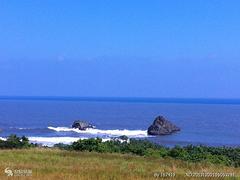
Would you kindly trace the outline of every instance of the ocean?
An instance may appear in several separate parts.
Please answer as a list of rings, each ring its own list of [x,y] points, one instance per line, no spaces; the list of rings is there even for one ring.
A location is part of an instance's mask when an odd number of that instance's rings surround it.
[[[124,135],[130,138],[147,139],[155,143],[167,146],[184,145],[192,144],[196,145],[225,146],[240,146],[240,102],[236,100],[180,99],[159,99],[135,98],[74,98],[54,97],[56,98],[47,97],[43,98],[37,97],[28,98],[24,97],[0,97],[0,138],[4,139],[11,134],[24,135],[28,137],[31,142],[49,146],[58,143],[64,143],[68,144],[79,139],[99,137],[105,140]],[[170,135],[160,136],[147,136],[147,129],[157,115],[162,115],[181,128],[181,131]],[[84,120],[91,123],[96,126],[96,129],[90,129],[83,131],[71,128],[72,123],[76,120]]]

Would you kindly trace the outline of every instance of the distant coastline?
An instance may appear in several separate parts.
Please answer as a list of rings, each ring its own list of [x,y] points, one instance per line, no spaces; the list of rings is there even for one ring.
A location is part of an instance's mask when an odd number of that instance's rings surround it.
[[[39,100],[60,101],[82,101],[103,102],[122,102],[137,103],[141,102],[142,103],[170,103],[189,104],[236,104],[240,104],[240,98],[238,99],[212,98],[163,98],[143,97],[88,97],[68,96],[0,96],[0,100]]]

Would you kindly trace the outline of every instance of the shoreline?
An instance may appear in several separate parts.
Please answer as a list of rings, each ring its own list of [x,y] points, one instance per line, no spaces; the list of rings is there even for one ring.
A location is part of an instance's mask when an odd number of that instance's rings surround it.
[[[52,139],[51,145],[46,145],[42,143],[37,143],[32,139],[25,136],[19,137],[13,134],[5,138],[0,138],[0,149],[14,149],[29,148],[40,147],[55,148],[55,147],[66,150],[94,151],[99,152],[112,152],[127,153],[132,152],[133,154],[142,155],[149,152],[147,152],[149,147],[152,151],[156,151],[164,149],[164,151],[170,151],[176,149],[180,150],[189,151],[189,149],[195,149],[201,148],[200,154],[204,151],[207,153],[219,152],[215,155],[220,155],[219,151],[228,156],[225,151],[230,151],[228,152],[234,151],[237,157],[233,154],[235,160],[237,158],[239,162],[236,163],[240,166],[240,157],[238,157],[240,153],[240,146],[233,147],[227,146],[221,146],[217,147],[200,144],[194,145],[196,144],[188,144],[182,146],[178,144],[173,146],[166,146],[161,144],[157,144],[152,142],[145,138],[143,139],[129,138],[126,136],[121,136],[114,138],[105,139],[99,138],[85,138],[81,139],[77,138],[72,139],[72,143],[65,143],[60,141],[56,141],[56,138]],[[135,148],[141,148],[142,153],[140,153],[131,149],[131,145]],[[121,148],[127,148],[127,151],[123,149]],[[190,150],[189,154],[190,156],[192,152]],[[117,152],[114,148],[118,148]],[[101,149],[104,147],[105,145],[105,149]]]
[[[172,148],[157,145],[148,141],[131,139],[129,140],[122,136],[122,143],[118,140],[113,141],[103,141],[100,138],[79,140],[70,145],[66,145],[61,143],[50,147],[39,146],[35,144],[31,144],[27,137],[19,137],[13,135],[4,140],[0,140],[0,171],[1,169],[0,177],[6,177],[10,170],[14,176],[19,176],[20,171],[22,176],[31,176],[35,179],[43,179],[47,178],[54,179],[106,179],[106,177],[113,177],[116,179],[155,179],[170,174],[178,179],[185,179],[189,178],[196,173],[208,176],[209,174],[219,176],[238,178],[240,174],[240,148],[220,147],[194,146],[189,145],[185,147],[176,146]]]
[[[104,142],[106,141],[110,141],[116,139],[118,139],[118,137],[110,137],[106,138],[96,137],[83,137],[63,136],[56,136],[52,137],[48,136],[26,136],[29,140],[29,142],[36,144],[40,145],[38,146],[43,146],[52,147],[56,144],[62,143],[63,144],[70,145],[74,142],[79,141],[77,140],[94,139],[99,138],[103,140]],[[194,146],[204,146],[220,148],[223,147],[235,148],[239,148],[240,146],[240,144],[218,144],[220,143],[213,144],[196,142],[176,141],[162,140],[161,142],[157,142],[151,139],[151,137],[143,138],[130,138],[128,139],[146,140],[152,143],[162,146],[171,148],[175,146],[179,146],[183,147],[191,145]],[[8,136],[4,137],[0,137],[0,140],[6,140]]]
[[[162,178],[162,174],[166,178],[169,174],[180,179],[185,179],[189,178],[196,173],[211,177],[215,176],[218,177],[229,177],[238,178],[240,174],[240,148],[221,147],[193,146],[190,145],[185,147],[176,146],[172,148],[157,145],[150,142],[142,140],[126,139],[126,137],[122,137],[122,143],[118,140],[104,141],[100,138],[79,140],[70,145],[61,144],[56,144],[52,147],[39,146],[35,144],[31,144],[27,137],[19,137],[12,135],[7,138],[6,141],[0,140],[0,172],[0,179],[11,171],[14,176],[19,176],[20,171],[22,176],[31,176],[35,179],[44,179],[47,177],[51,179],[105,179],[111,177],[115,179],[151,179]]]

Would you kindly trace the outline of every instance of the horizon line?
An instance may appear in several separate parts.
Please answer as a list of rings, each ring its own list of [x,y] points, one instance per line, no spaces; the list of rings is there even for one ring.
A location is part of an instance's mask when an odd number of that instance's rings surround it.
[[[181,97],[183,98],[175,97],[123,97],[111,96],[107,97],[103,96],[20,96],[0,95],[0,100],[43,100],[62,101],[77,101],[106,102],[133,102],[152,103],[180,103],[185,104],[183,103],[190,104],[240,104],[240,98],[191,98]]]

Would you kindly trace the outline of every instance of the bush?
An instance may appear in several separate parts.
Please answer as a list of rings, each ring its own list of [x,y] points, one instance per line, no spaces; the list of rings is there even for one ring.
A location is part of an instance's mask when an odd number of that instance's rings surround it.
[[[179,146],[176,146],[172,148],[169,148],[157,145],[145,140],[130,139],[129,143],[125,142],[121,143],[121,142],[117,140],[113,140],[104,142],[100,141],[102,140],[98,138],[96,139],[92,139],[80,140],[76,142],[69,146],[68,150],[69,149],[80,151],[93,151],[103,153],[101,152],[114,153],[128,153],[143,156],[159,158],[162,157],[170,157],[176,159],[180,159],[185,161],[194,162],[208,162],[216,164],[221,164],[231,166],[240,167],[240,148],[219,147],[197,146],[193,146],[191,145],[183,147]]]
[[[24,136],[20,137],[22,138],[15,136],[17,135],[10,135],[7,139],[6,141],[2,140],[0,140],[0,149],[10,149],[17,148],[15,149],[24,148],[34,147],[36,145],[29,143],[29,142],[28,138]]]

